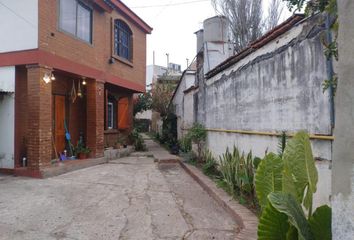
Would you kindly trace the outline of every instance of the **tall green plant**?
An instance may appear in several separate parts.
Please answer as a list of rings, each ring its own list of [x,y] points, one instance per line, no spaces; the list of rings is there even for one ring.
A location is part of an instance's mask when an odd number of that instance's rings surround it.
[[[241,155],[238,149],[235,145],[231,153],[228,148],[225,153],[220,157],[219,165],[219,169],[222,175],[222,179],[226,184],[231,194],[238,194],[252,196],[254,193],[254,163],[253,159],[252,152],[249,152],[246,156],[243,152]]]
[[[204,163],[202,167],[203,173],[207,175],[212,177],[214,176],[218,176],[219,174],[218,167],[218,163],[215,159],[210,151],[211,150],[205,150],[203,153],[203,155]]]
[[[331,239],[331,231],[327,229],[331,224],[331,209],[327,206],[322,206],[312,213],[312,207],[313,195],[316,191],[316,187],[318,180],[318,175],[313,156],[309,137],[306,132],[299,132],[288,143],[285,148],[282,158],[275,154],[271,153],[266,156],[261,162],[256,173],[255,180],[257,197],[262,208],[262,212],[258,229],[258,239],[265,240],[297,239],[306,240],[314,240]],[[307,214],[304,213],[303,208],[307,210]],[[275,227],[275,223],[280,227]]]

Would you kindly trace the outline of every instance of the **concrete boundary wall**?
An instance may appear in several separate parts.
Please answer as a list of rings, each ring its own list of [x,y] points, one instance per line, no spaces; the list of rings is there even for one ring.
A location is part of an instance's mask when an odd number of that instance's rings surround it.
[[[323,93],[322,84],[327,77],[326,59],[323,53],[321,38],[325,30],[323,26],[319,25],[320,16],[306,19],[292,27],[291,29],[229,67],[208,79],[204,79],[199,86],[198,103],[198,121],[204,124],[207,129],[218,129],[278,133],[285,131],[292,134],[304,129],[313,135],[332,136],[332,128],[330,115],[331,111],[330,99],[327,92]],[[241,151],[247,152],[251,150],[255,156],[263,157],[266,151],[273,152],[277,151],[278,138],[274,136],[250,135],[246,134],[208,131],[207,148],[211,150],[216,157],[224,153],[227,147],[237,146]],[[332,140],[311,140],[314,156],[321,160],[316,163],[319,173],[319,188],[314,200],[316,206],[323,204],[329,204],[331,184],[330,171],[332,155]]]

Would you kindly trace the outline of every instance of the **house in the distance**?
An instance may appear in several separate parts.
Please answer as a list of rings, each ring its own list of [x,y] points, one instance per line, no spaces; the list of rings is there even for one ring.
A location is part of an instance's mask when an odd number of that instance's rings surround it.
[[[119,0],[59,0],[47,1],[35,0],[17,1],[5,0],[0,7],[0,22],[5,23],[0,26],[0,132],[5,133],[0,135],[0,170],[30,176],[41,177],[43,169],[51,167],[54,159],[66,149],[71,155],[66,136],[70,133],[73,146],[81,139],[91,151],[91,157],[96,158],[104,157],[104,146],[115,145],[119,133],[128,134],[132,125],[132,94],[145,91],[146,59],[146,35],[152,32],[152,28]]]

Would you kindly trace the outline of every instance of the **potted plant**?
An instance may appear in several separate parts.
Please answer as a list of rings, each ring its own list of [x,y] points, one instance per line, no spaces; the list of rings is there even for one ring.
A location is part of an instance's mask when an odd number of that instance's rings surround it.
[[[87,159],[88,157],[89,152],[90,154],[90,149],[86,147],[83,147],[83,149],[82,147],[78,153],[78,158],[81,159]]]
[[[83,143],[79,142],[78,143],[75,149],[75,153],[79,160],[80,159],[87,159],[88,157],[89,152],[90,154],[90,149],[82,144]]]

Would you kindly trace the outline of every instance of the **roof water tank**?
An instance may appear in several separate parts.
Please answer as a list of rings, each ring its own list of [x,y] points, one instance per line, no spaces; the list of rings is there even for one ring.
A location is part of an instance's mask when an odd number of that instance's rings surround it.
[[[204,30],[204,42],[228,42],[228,22],[225,16],[215,16],[215,17],[209,18],[205,20],[203,24]]]

